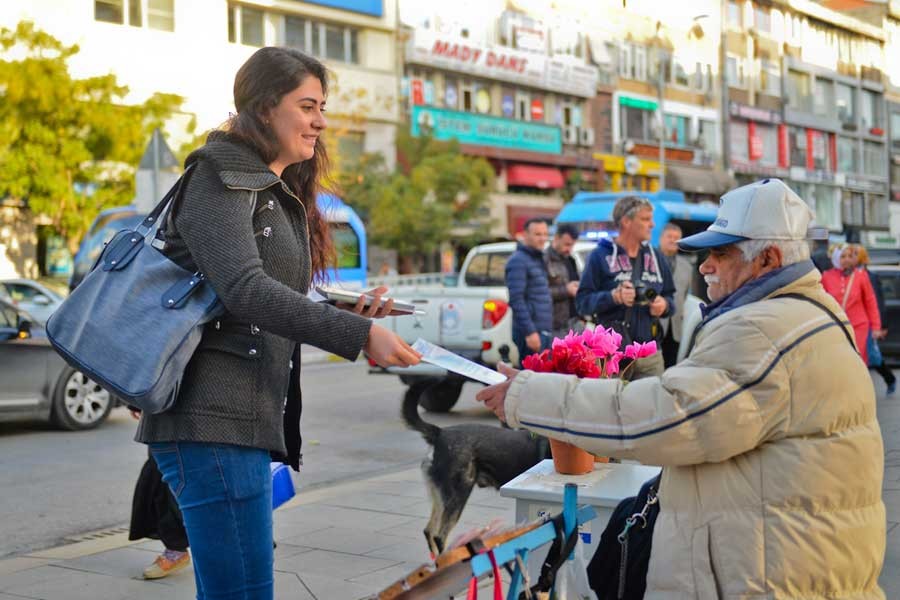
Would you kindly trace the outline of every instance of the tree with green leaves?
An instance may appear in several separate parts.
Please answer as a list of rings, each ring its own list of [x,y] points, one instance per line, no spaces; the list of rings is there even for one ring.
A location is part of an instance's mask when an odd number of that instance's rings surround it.
[[[356,209],[367,224],[369,239],[375,244],[397,250],[402,267],[413,256],[435,253],[443,242],[454,240],[460,243],[470,243],[487,235],[490,224],[482,215],[495,175],[492,166],[482,158],[463,155],[456,141],[441,141],[425,134],[416,137],[401,129],[397,136],[398,162],[395,172],[388,171],[382,156],[375,154],[365,154],[358,163],[338,174],[337,181],[345,201]]]
[[[29,22],[21,22],[15,30],[0,28],[0,197],[21,198],[35,215],[46,217],[58,233],[66,238],[70,249],[75,250],[83,233],[101,210],[131,202],[134,196],[134,170],[154,129],[161,126],[182,103],[183,98],[172,94],[156,94],[137,106],[123,104],[129,90],[111,74],[80,79],[71,77],[67,61],[79,51],[78,45],[68,46]]]

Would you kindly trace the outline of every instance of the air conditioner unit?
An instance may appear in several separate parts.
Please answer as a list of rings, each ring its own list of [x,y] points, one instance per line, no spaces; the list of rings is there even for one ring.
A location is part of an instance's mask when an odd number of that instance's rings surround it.
[[[569,126],[563,126],[563,144],[569,144],[574,145],[578,143],[578,127],[571,125]]]
[[[593,146],[595,138],[593,128],[579,128],[579,141],[580,145],[589,147]]]

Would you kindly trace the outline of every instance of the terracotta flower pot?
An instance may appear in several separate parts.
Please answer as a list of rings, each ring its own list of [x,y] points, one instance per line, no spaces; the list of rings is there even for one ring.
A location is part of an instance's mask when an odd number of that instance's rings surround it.
[[[579,475],[588,473],[592,471],[594,463],[594,456],[588,452],[569,443],[550,438],[551,452],[556,472],[568,475]]]

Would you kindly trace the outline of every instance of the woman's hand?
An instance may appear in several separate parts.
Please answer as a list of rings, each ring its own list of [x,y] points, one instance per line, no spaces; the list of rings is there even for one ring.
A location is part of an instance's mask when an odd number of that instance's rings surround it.
[[[372,324],[367,342],[364,347],[364,353],[382,367],[405,367],[418,364],[422,356],[393,332],[377,324]]]
[[[394,300],[390,299],[381,307],[381,297],[390,289],[385,286],[380,286],[366,292],[359,299],[355,305],[343,303],[337,303],[338,307],[369,318],[382,318],[390,315],[393,309]],[[371,303],[367,302],[367,297],[372,299]]]

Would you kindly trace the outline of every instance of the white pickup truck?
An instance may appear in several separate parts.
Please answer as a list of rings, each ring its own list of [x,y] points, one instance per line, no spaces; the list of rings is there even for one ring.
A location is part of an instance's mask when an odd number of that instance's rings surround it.
[[[508,303],[508,292],[505,282],[505,263],[516,247],[516,242],[499,242],[475,246],[465,258],[456,285],[438,285],[395,287],[390,290],[389,296],[414,304],[426,313],[421,316],[402,316],[386,318],[384,324],[410,343],[422,338],[476,362],[492,367],[501,361],[518,364],[518,352],[512,340],[512,315]],[[372,364],[371,372],[396,374],[405,383],[419,392],[419,404],[429,412],[447,412],[454,406],[467,379],[425,362],[414,367],[382,369]],[[683,340],[688,339],[699,318],[699,299],[688,294]],[[592,241],[577,241],[573,251],[578,271],[582,272],[590,253],[597,243]],[[678,358],[683,356],[685,350],[683,342]]]
[[[505,263],[516,247],[516,242],[499,242],[476,246],[467,255],[462,265],[456,285],[439,285],[395,287],[390,290],[389,296],[414,304],[426,314],[421,316],[402,316],[388,318],[384,324],[410,343],[422,338],[472,360],[492,367],[502,360],[518,363],[518,352],[512,341],[512,315],[508,305],[508,292],[505,282]],[[398,375],[408,385],[421,384],[416,387],[421,390],[420,403],[427,411],[448,412],[457,400],[466,379],[436,367],[423,363],[415,367],[405,369],[393,368],[385,370],[373,367],[373,372],[386,372]],[[573,253],[580,273],[595,243],[578,241]]]

